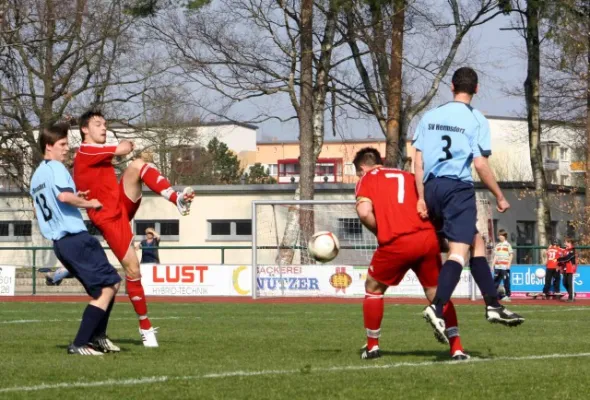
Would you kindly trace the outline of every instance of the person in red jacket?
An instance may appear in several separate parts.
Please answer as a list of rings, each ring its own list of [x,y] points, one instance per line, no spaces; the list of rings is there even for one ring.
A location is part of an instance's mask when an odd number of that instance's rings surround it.
[[[543,294],[545,297],[560,293],[560,287],[561,277],[560,270],[558,267],[558,258],[563,255],[563,251],[559,245],[558,241],[554,239],[551,244],[545,252],[546,264],[546,269],[545,284],[543,290]]]
[[[573,275],[575,274],[577,267],[577,261],[576,254],[574,246],[574,240],[571,238],[566,238],[565,243],[565,248],[561,257],[557,258],[559,263],[563,263],[565,271],[564,280],[564,286],[568,293],[567,302],[574,302],[574,288]]]

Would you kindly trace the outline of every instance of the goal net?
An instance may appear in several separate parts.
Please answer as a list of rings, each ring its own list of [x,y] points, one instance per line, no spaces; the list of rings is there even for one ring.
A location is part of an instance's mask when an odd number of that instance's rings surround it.
[[[364,286],[364,276],[377,244],[375,236],[362,225],[356,213],[355,201],[349,200],[332,201],[313,200],[289,201],[253,201],[252,206],[253,221],[252,226],[252,275],[253,297],[294,296],[355,296],[355,286],[362,278]],[[308,250],[308,240],[317,231],[331,231],[340,241],[340,251],[335,259],[327,263],[320,263],[314,260]]]
[[[364,285],[371,258],[377,246],[376,237],[361,224],[356,212],[356,202],[352,200],[297,200],[279,201],[252,201],[252,294],[253,298],[270,297],[299,297],[322,296],[353,297],[364,296]],[[340,251],[335,259],[327,263],[321,263],[315,260],[308,251],[308,240],[314,233],[321,231],[331,231],[340,241]],[[423,297],[424,293],[414,273],[410,270],[399,286],[388,288],[387,296]],[[489,201],[478,198],[479,231],[485,232],[486,242],[490,243],[494,239]],[[465,271],[454,296],[476,298],[477,294],[473,287],[469,271]]]

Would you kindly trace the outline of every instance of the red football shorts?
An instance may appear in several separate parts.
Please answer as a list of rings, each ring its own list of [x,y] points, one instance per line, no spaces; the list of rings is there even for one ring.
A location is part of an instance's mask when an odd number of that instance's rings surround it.
[[[434,230],[422,230],[411,234],[398,237],[391,243],[385,246],[378,247],[373,257],[367,274],[377,281],[389,286],[397,286],[410,268],[414,271],[423,287],[437,287],[439,272],[442,266],[439,243],[436,234]]]
[[[118,186],[119,193],[119,205],[118,203],[119,212],[113,217],[92,221],[102,233],[105,240],[119,261],[124,258],[134,238],[130,223],[138,209],[141,202],[141,198],[134,202],[125,194],[123,180],[122,178]]]

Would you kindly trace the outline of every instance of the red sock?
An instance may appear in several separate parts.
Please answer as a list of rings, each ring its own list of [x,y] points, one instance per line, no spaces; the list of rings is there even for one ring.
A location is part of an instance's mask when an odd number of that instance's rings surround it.
[[[459,334],[458,325],[458,321],[455,308],[451,300],[443,307],[443,317],[445,321],[447,333],[450,345],[450,350],[451,354],[459,350],[463,351],[464,350],[462,346]]]
[[[140,171],[140,177],[143,182],[147,185],[150,190],[161,195],[166,198],[174,204],[176,204],[177,198],[177,193],[173,190],[169,181],[159,173],[159,171],[153,167],[147,164],[145,164]]]
[[[139,324],[141,329],[146,330],[151,328],[151,323],[147,315],[147,304],[145,298],[144,290],[140,279],[135,279],[133,280],[128,277],[126,277],[127,292],[135,311],[139,318]]]
[[[367,333],[367,348],[370,350],[379,344],[380,328],[384,312],[384,301],[383,294],[366,292],[363,304],[364,325]]]

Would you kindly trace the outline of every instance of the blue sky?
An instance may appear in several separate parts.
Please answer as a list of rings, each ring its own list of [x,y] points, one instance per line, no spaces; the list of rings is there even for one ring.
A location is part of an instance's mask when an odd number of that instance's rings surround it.
[[[462,49],[470,47],[473,55],[471,64],[480,74],[480,93],[474,98],[473,105],[488,115],[518,117],[524,116],[524,97],[507,95],[507,90],[521,89],[526,75],[526,62],[524,58],[525,45],[524,40],[517,31],[500,29],[510,27],[510,19],[504,16],[498,16],[494,20],[472,29],[464,41]],[[383,136],[373,120],[341,119],[337,128],[337,136],[343,139],[352,137]],[[271,107],[283,111],[285,115],[293,115],[293,110],[288,101],[278,102],[276,98],[262,99],[255,103],[237,105],[233,109],[234,119],[247,120],[257,114],[256,110]],[[257,124],[259,127],[258,138],[268,140],[274,137],[278,139],[296,139],[298,134],[297,122],[284,123],[274,120]],[[433,100],[428,109],[451,99],[450,88],[445,84],[441,84],[438,97]],[[326,136],[332,138],[331,132],[327,132]]]

